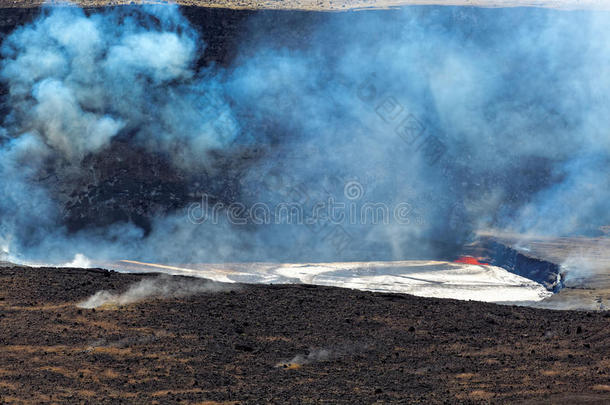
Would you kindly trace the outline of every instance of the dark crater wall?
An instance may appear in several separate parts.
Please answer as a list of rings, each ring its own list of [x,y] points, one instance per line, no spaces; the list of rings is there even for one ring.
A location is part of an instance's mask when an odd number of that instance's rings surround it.
[[[474,245],[469,247],[470,253],[485,259],[485,261],[495,266],[501,267],[513,273],[535,281],[544,285],[546,289],[553,292],[557,292],[564,287],[564,276],[559,265],[548,261],[528,256],[509,246],[490,237],[486,237],[478,240]]]

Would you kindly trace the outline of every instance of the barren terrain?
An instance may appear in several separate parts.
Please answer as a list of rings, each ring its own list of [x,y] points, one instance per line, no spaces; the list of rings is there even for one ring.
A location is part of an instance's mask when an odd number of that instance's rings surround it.
[[[420,298],[407,295],[374,293],[338,288],[297,285],[232,285],[186,297],[150,298],[124,305],[108,303],[96,309],[82,309],[76,305],[100,290],[120,292],[142,279],[159,277],[153,274],[125,274],[96,270],[3,267],[0,272],[0,403],[94,402],[99,403],[251,403],[385,403],[402,400],[429,403],[480,403],[485,402],[538,403],[542,400],[554,403],[606,403],[610,397],[609,372],[610,317],[609,313],[557,311],[462,301]],[[206,280],[177,277],[162,282],[195,288]]]

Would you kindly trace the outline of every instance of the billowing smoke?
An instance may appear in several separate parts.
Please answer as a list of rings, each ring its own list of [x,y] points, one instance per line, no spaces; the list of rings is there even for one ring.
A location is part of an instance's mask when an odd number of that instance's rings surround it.
[[[327,15],[298,26],[280,22],[279,33],[304,30],[297,45],[268,29],[266,15],[250,17],[235,57],[224,66],[200,63],[205,47],[201,34],[172,5],[147,8],[120,7],[89,15],[77,8],[46,9],[35,21],[14,31],[3,41],[1,77],[7,90],[0,146],[0,203],[1,245],[10,258],[65,262],[81,254],[93,260],[124,259],[176,262],[254,260],[399,259],[453,255],[475,230],[492,227],[521,232],[565,235],[591,233],[610,222],[608,168],[610,139],[609,15],[600,13],[523,9],[406,8],[402,10]]]
[[[101,181],[92,167],[97,155],[103,157],[106,172],[130,156],[115,154],[111,147],[116,144],[125,144],[142,154],[151,153],[169,162],[176,171],[188,173],[200,170],[208,165],[207,152],[227,146],[237,133],[237,124],[226,103],[214,67],[196,70],[196,63],[205,46],[196,32],[173,6],[145,10],[123,9],[87,16],[80,8],[48,8],[35,22],[15,30],[3,43],[1,76],[9,92],[4,104],[9,112],[4,121],[1,150],[2,200],[0,208],[5,249],[12,256],[52,261],[62,260],[83,252],[94,258],[113,256],[121,250],[135,254],[152,251],[159,246],[142,241],[144,230],[130,221],[99,218],[105,226],[77,233],[71,232],[72,206],[83,207],[82,189],[98,186]],[[118,193],[127,194],[148,184],[140,184],[136,173],[110,173],[102,192],[111,195],[104,204],[112,204]],[[153,170],[161,171],[160,177],[166,175],[161,168],[139,167],[142,176],[157,177]],[[173,238],[166,227],[159,226],[160,238]],[[132,179],[133,184],[125,185],[122,179]]]
[[[229,289],[228,286],[200,279],[186,280],[174,277],[164,276],[153,278],[145,279],[132,285],[123,294],[105,290],[99,291],[89,298],[78,304],[79,307],[89,309],[104,306],[113,306],[126,305],[149,299],[163,299],[187,297],[198,294],[225,291]]]
[[[214,120],[207,97],[214,95],[221,105],[215,106],[230,114],[214,86],[217,81],[209,79],[211,70],[195,71],[194,67],[203,45],[194,29],[172,8],[156,8],[154,13],[104,13],[88,17],[79,9],[57,8],[32,24],[17,30],[3,43],[2,54],[3,58],[2,77],[8,84],[10,113],[6,123],[7,137],[32,136],[44,144],[54,158],[66,163],[78,164],[87,154],[100,153],[119,135],[134,138],[134,142],[156,151],[170,154],[173,164],[184,165],[204,161],[207,149],[222,147],[232,141],[232,134],[215,131],[212,127]]]
[[[357,343],[342,344],[326,348],[311,348],[303,354],[298,354],[290,360],[280,362],[275,366],[287,369],[297,369],[304,365],[313,363],[331,361],[346,357],[364,353],[375,347],[374,345],[359,342]]]

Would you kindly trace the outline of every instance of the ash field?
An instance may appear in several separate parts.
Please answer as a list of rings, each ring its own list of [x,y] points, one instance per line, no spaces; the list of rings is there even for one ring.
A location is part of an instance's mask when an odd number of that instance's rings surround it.
[[[534,1],[521,8],[517,2],[440,2],[208,2],[169,4],[131,4],[82,1],[76,5],[0,2],[0,381],[0,403],[582,403],[610,402],[610,236],[610,134],[610,17],[602,2]]]

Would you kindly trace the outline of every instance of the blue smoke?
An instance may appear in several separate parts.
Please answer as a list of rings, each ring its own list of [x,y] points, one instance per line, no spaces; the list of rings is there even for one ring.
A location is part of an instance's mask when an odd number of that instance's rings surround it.
[[[17,29],[3,41],[0,77],[8,90],[4,103],[8,111],[1,133],[0,200],[1,245],[11,258],[57,262],[70,260],[77,252],[98,260],[133,259],[175,262],[238,260],[396,259],[453,255],[480,229],[493,228],[529,233],[563,235],[589,233],[610,222],[608,177],[610,82],[607,69],[610,52],[607,14],[529,9],[480,9],[421,7],[381,12],[329,14],[302,26],[303,37],[296,46],[281,35],[264,33],[268,15],[253,15],[236,57],[226,66],[197,64],[206,47],[199,32],[172,6],[110,9],[89,15],[76,7],[47,9],[33,22]],[[168,170],[189,192],[172,200],[172,208],[141,213],[150,222],[145,228],[125,218],[72,229],[67,225],[67,207],[89,203],[73,197],[97,181],[90,163],[113,154],[118,143],[168,162]],[[231,202],[240,206],[296,204],[310,221],[303,224],[262,225],[226,219]],[[312,207],[329,199],[359,212],[383,203],[394,217],[400,207],[401,221],[332,220],[323,215],[311,218]],[[203,192],[223,202],[221,220],[192,223],[191,208],[203,209],[210,201],[198,202]],[[296,29],[286,22],[280,33]],[[121,172],[118,182],[135,174]],[[133,190],[113,190],[127,195]]]

